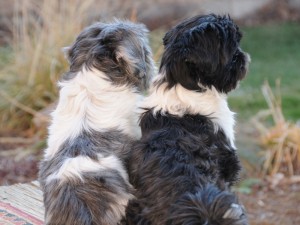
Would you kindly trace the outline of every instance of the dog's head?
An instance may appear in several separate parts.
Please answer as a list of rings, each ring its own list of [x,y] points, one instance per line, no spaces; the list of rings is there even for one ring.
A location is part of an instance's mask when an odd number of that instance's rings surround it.
[[[163,40],[165,48],[161,63],[160,72],[166,75],[161,82],[167,82],[169,88],[177,84],[181,84],[185,88],[190,90],[203,91],[207,88],[215,87],[218,92],[227,93],[236,87],[239,81],[245,77],[250,59],[247,53],[244,53],[239,46],[242,35],[237,25],[227,16],[222,17],[211,14],[207,16],[197,16],[182,22],[167,32]]]
[[[227,191],[222,191],[212,185],[208,185],[202,189],[197,189],[193,195],[192,193],[186,194],[173,206],[171,210],[171,214],[169,220],[166,224],[179,225],[196,225],[200,224],[207,225],[248,225],[248,223],[244,208],[239,203],[236,196],[232,193]]]
[[[108,79],[116,85],[132,85],[136,87],[140,90],[143,90],[147,88],[154,69],[154,64],[152,60],[152,56],[148,41],[147,35],[148,31],[144,25],[132,23],[127,21],[116,21],[113,23],[108,24],[102,23],[96,23],[84,29],[79,35],[73,45],[64,49],[67,58],[70,64],[70,71],[64,79],[72,79],[72,75],[79,71],[84,67],[87,69],[96,69],[105,73]]]

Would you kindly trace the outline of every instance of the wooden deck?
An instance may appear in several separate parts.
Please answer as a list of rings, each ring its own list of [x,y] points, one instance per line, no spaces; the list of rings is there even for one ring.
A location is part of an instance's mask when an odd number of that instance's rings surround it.
[[[39,187],[39,183],[36,181],[30,183],[24,184],[19,184],[8,186],[0,186],[0,225],[13,224],[21,224],[19,221],[24,219],[24,224],[42,224],[44,217],[44,208],[42,198],[42,192]],[[8,221],[3,217],[9,217],[11,214],[16,215],[14,219]],[[22,219],[18,218],[20,214]]]

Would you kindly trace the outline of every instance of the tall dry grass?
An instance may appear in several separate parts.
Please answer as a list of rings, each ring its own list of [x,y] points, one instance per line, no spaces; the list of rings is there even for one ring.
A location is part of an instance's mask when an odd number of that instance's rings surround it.
[[[117,1],[95,0],[23,0],[21,1],[15,1],[14,16],[11,25],[12,39],[9,46],[4,52],[1,47],[0,56],[0,130],[28,131],[35,132],[36,128],[32,119],[37,117],[39,121],[47,121],[48,117],[39,112],[56,100],[58,92],[56,84],[60,76],[69,69],[61,49],[71,44],[82,29],[88,25],[95,21],[110,21],[113,17],[122,18],[126,18],[136,22],[138,10],[146,1],[121,0]],[[159,45],[154,45],[155,54],[155,58],[159,59],[162,51],[160,34],[158,42],[157,31],[155,35],[151,35],[150,39],[152,43],[159,43]]]
[[[61,48],[65,46],[70,45],[78,34],[89,21],[91,16],[89,13],[95,4],[95,0],[87,0],[83,1],[75,0],[43,0],[39,1],[33,0],[24,0],[22,1],[15,1],[15,11],[12,25],[13,37],[9,47],[11,55],[6,63],[0,70],[0,121],[2,128],[23,130],[33,128],[31,120],[33,116],[40,116],[41,119],[47,119],[37,112],[47,106],[57,98],[57,90],[56,83],[61,74],[67,70],[67,62],[64,58]],[[105,0],[101,7],[109,7]]]
[[[282,112],[280,88],[280,82],[277,80],[276,93],[273,92],[268,83],[265,83],[262,88],[262,91],[269,108],[268,110],[259,112],[257,116],[253,120],[260,133],[260,143],[264,150],[261,152],[264,158],[263,171],[262,169],[263,175],[274,175],[278,173],[283,173],[287,175],[292,176],[300,173],[300,127],[293,123],[286,120]],[[271,117],[271,121],[267,120]]]

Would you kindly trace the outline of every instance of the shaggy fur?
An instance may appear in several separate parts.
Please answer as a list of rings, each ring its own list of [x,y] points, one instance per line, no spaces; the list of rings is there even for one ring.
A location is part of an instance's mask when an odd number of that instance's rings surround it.
[[[233,130],[234,122],[233,114],[228,108],[226,94],[237,86],[238,82],[245,77],[250,57],[240,49],[239,45],[241,34],[238,28],[229,17],[224,17],[213,15],[207,16],[197,16],[181,23],[169,31],[164,38],[165,51],[161,60],[160,72],[155,81],[149,97],[144,100],[142,107],[145,110],[141,118],[142,139],[135,144],[131,157],[131,162],[129,170],[130,180],[137,190],[135,199],[130,200],[127,210],[127,221],[129,225],[222,225],[244,225],[248,224],[244,210],[233,193],[228,188],[237,181],[240,167],[234,144],[234,134]]]
[[[70,71],[66,73],[60,83],[60,95],[58,105],[52,115],[52,123],[49,128],[48,146],[45,152],[45,156],[40,165],[40,171],[39,178],[44,195],[45,213],[45,224],[52,225],[118,225],[125,214],[125,208],[129,200],[133,198],[133,189],[129,182],[125,164],[129,154],[133,140],[140,137],[136,107],[137,102],[141,100],[142,92],[147,89],[154,68],[151,53],[148,45],[146,28],[140,24],[135,24],[128,22],[117,21],[109,24],[97,23],[83,30],[72,46],[65,49],[66,56],[70,63]]]

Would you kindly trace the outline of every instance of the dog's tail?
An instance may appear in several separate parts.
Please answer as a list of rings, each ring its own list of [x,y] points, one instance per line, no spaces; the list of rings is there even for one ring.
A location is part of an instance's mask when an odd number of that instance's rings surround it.
[[[223,191],[213,185],[209,185],[205,187],[197,189],[194,193],[187,193],[182,196],[175,205],[172,206],[171,213],[169,220],[166,224],[179,225],[204,224],[210,225],[212,224],[229,225],[248,225],[248,221],[245,212],[244,208],[238,201],[236,195],[231,192],[227,190]]]

